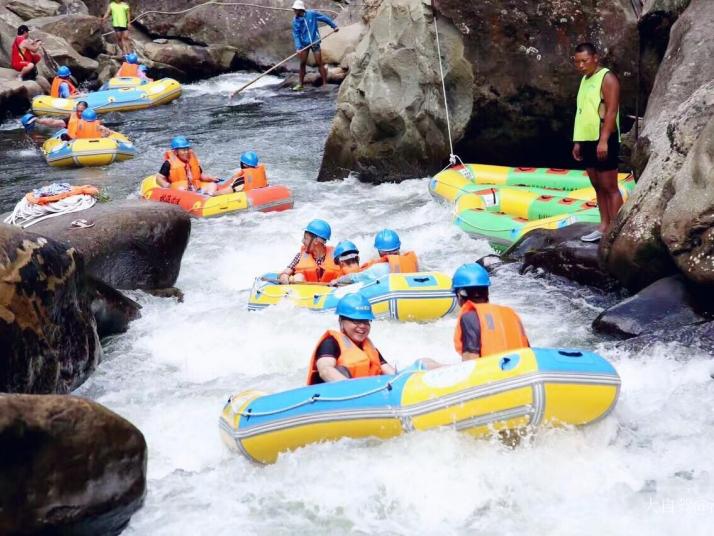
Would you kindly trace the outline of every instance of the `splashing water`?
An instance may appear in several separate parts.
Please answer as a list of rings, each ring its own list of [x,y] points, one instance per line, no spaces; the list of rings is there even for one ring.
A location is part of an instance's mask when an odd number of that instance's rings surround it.
[[[132,323],[129,331],[106,342],[104,362],[77,394],[93,398],[135,423],[145,434],[149,448],[148,492],[144,508],[135,514],[125,534],[420,534],[705,534],[714,508],[714,463],[708,454],[714,437],[714,392],[711,357],[674,345],[657,345],[636,355],[626,355],[591,334],[590,322],[612,298],[538,274],[522,276],[508,266],[493,276],[492,300],[518,309],[533,345],[594,348],[612,359],[622,378],[622,396],[611,417],[587,429],[541,430],[515,448],[446,430],[415,433],[387,441],[349,440],[311,446],[282,456],[274,466],[255,466],[224,447],[218,437],[217,418],[228,394],[251,388],[272,392],[302,384],[308,357],[321,333],[337,324],[335,317],[281,306],[250,313],[245,307],[254,276],[284,267],[297,250],[305,222],[317,216],[331,221],[334,241],[351,238],[369,259],[374,233],[385,226],[397,229],[406,248],[415,250],[426,267],[451,273],[458,265],[492,252],[485,241],[472,240],[450,224],[451,210],[428,197],[426,178],[374,187],[354,180],[321,184],[314,181],[334,107],[333,93],[285,94],[266,86],[245,92],[246,106],[226,104],[226,95],[252,77],[246,73],[223,76],[187,87],[182,98],[171,106],[129,114],[114,114],[111,124],[133,137],[141,155],[132,161],[98,170],[50,171],[39,156],[33,165],[2,142],[2,169],[25,172],[0,184],[5,209],[14,202],[10,198],[43,180],[99,180],[117,199],[136,192],[140,178],[157,170],[170,136],[187,132],[209,173],[226,174],[236,167],[240,151],[257,149],[273,181],[294,189],[296,209],[278,214],[240,214],[212,220],[195,220],[177,286],[185,291],[185,302],[131,293],[143,306],[142,318]],[[387,359],[401,367],[422,356],[453,363],[458,359],[451,346],[454,317],[427,324],[376,321],[371,337]],[[0,142],[9,136],[20,143],[17,131],[0,129]]]

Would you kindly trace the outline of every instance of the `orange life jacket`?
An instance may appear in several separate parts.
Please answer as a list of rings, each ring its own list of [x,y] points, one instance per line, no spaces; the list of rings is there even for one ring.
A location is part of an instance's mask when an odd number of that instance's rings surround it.
[[[322,264],[318,266],[317,262],[310,254],[306,252],[303,245],[301,257],[294,270],[296,274],[300,273],[305,277],[305,281],[310,282],[329,282],[342,275],[342,271],[338,265],[334,263],[333,256],[333,248],[329,246],[326,247],[326,254]],[[322,270],[322,275],[318,278],[318,268]]]
[[[189,162],[183,162],[172,150],[165,153],[165,159],[169,161],[170,165],[170,173],[168,179],[171,184],[171,189],[185,190],[189,188],[189,181],[188,172],[190,169],[191,179],[191,186],[197,190],[201,184],[200,178],[201,174],[200,162],[193,151],[189,151]]]
[[[139,70],[139,65],[126,62],[123,62],[115,76],[120,77],[140,77]]]
[[[243,191],[247,191],[268,186],[268,182],[264,165],[260,164],[254,168],[245,168],[241,170],[241,175],[244,179],[244,187]]]
[[[77,94],[77,89],[68,78],[63,78],[56,76],[53,80],[51,87],[50,96],[57,98],[61,97],[59,92],[61,83],[68,84],[70,92],[72,96]]]
[[[68,135],[72,138],[77,138],[77,129],[80,118],[74,110],[70,115],[67,126]]]
[[[369,339],[365,340],[360,349],[351,339],[341,332],[333,330],[328,330],[323,334],[313,352],[308,370],[307,385],[312,385],[320,382],[320,378],[317,367],[317,350],[322,342],[330,336],[336,340],[340,349],[340,355],[335,366],[340,366],[344,367],[349,371],[351,378],[357,378],[381,375],[382,371],[381,364],[378,351]]]
[[[100,124],[98,120],[91,121],[87,121],[79,119],[76,126],[75,138],[81,139],[94,138],[101,138],[102,136],[101,128]]]
[[[36,197],[32,192],[28,193],[25,197],[29,203],[39,205],[44,205],[56,202],[71,196],[82,195],[90,195],[95,197],[99,195],[99,191],[96,187],[89,185],[79,186],[73,187],[68,191],[49,196]]]
[[[417,257],[415,253],[411,251],[396,255],[387,255],[373,259],[362,265],[361,270],[364,270],[376,264],[383,263],[388,263],[389,265],[390,273],[413,273],[419,271]]]
[[[462,307],[458,315],[454,337],[454,343],[457,353],[463,354],[461,322],[463,315],[474,310],[479,320],[481,341],[480,348],[480,355],[484,356],[529,347],[530,345],[518,315],[509,307],[486,303],[474,303],[468,300]]]

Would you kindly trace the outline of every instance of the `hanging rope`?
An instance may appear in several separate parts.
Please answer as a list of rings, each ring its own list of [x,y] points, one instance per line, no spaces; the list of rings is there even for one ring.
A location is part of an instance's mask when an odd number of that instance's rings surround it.
[[[208,1],[186,9],[178,11],[165,11],[151,10],[143,12],[130,20],[130,24],[149,14],[179,15],[187,13],[202,7],[210,5],[221,6],[237,6],[250,7],[268,10],[283,11],[294,11],[290,8],[283,8],[271,6],[266,6],[253,3],[239,2],[228,2],[212,0]],[[340,12],[328,9],[319,10],[339,15]],[[114,32],[110,31],[102,35],[109,35]]]

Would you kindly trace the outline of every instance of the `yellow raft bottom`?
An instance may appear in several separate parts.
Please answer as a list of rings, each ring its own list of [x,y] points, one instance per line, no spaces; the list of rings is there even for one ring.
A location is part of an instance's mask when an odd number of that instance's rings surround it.
[[[126,144],[131,144],[130,140],[122,134],[115,132],[105,138],[74,139],[68,142],[53,137],[44,142],[42,149],[49,165],[55,167],[68,167],[79,166],[90,167],[103,166],[133,158],[135,152],[122,151],[118,142],[122,142]],[[70,150],[63,150],[66,146]]]

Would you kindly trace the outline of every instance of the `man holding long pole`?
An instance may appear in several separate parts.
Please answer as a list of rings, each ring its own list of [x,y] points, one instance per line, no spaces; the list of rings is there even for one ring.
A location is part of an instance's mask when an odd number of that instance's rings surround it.
[[[295,16],[292,26],[292,32],[296,51],[303,49],[298,55],[300,60],[299,77],[299,83],[293,87],[293,91],[302,91],[306,72],[306,67],[310,50],[311,48],[322,79],[323,86],[327,83],[327,70],[322,60],[320,45],[320,35],[318,29],[318,20],[330,26],[336,32],[338,28],[335,22],[327,16],[319,12],[311,10],[306,10],[305,3],[301,0],[296,0],[292,6]]]

